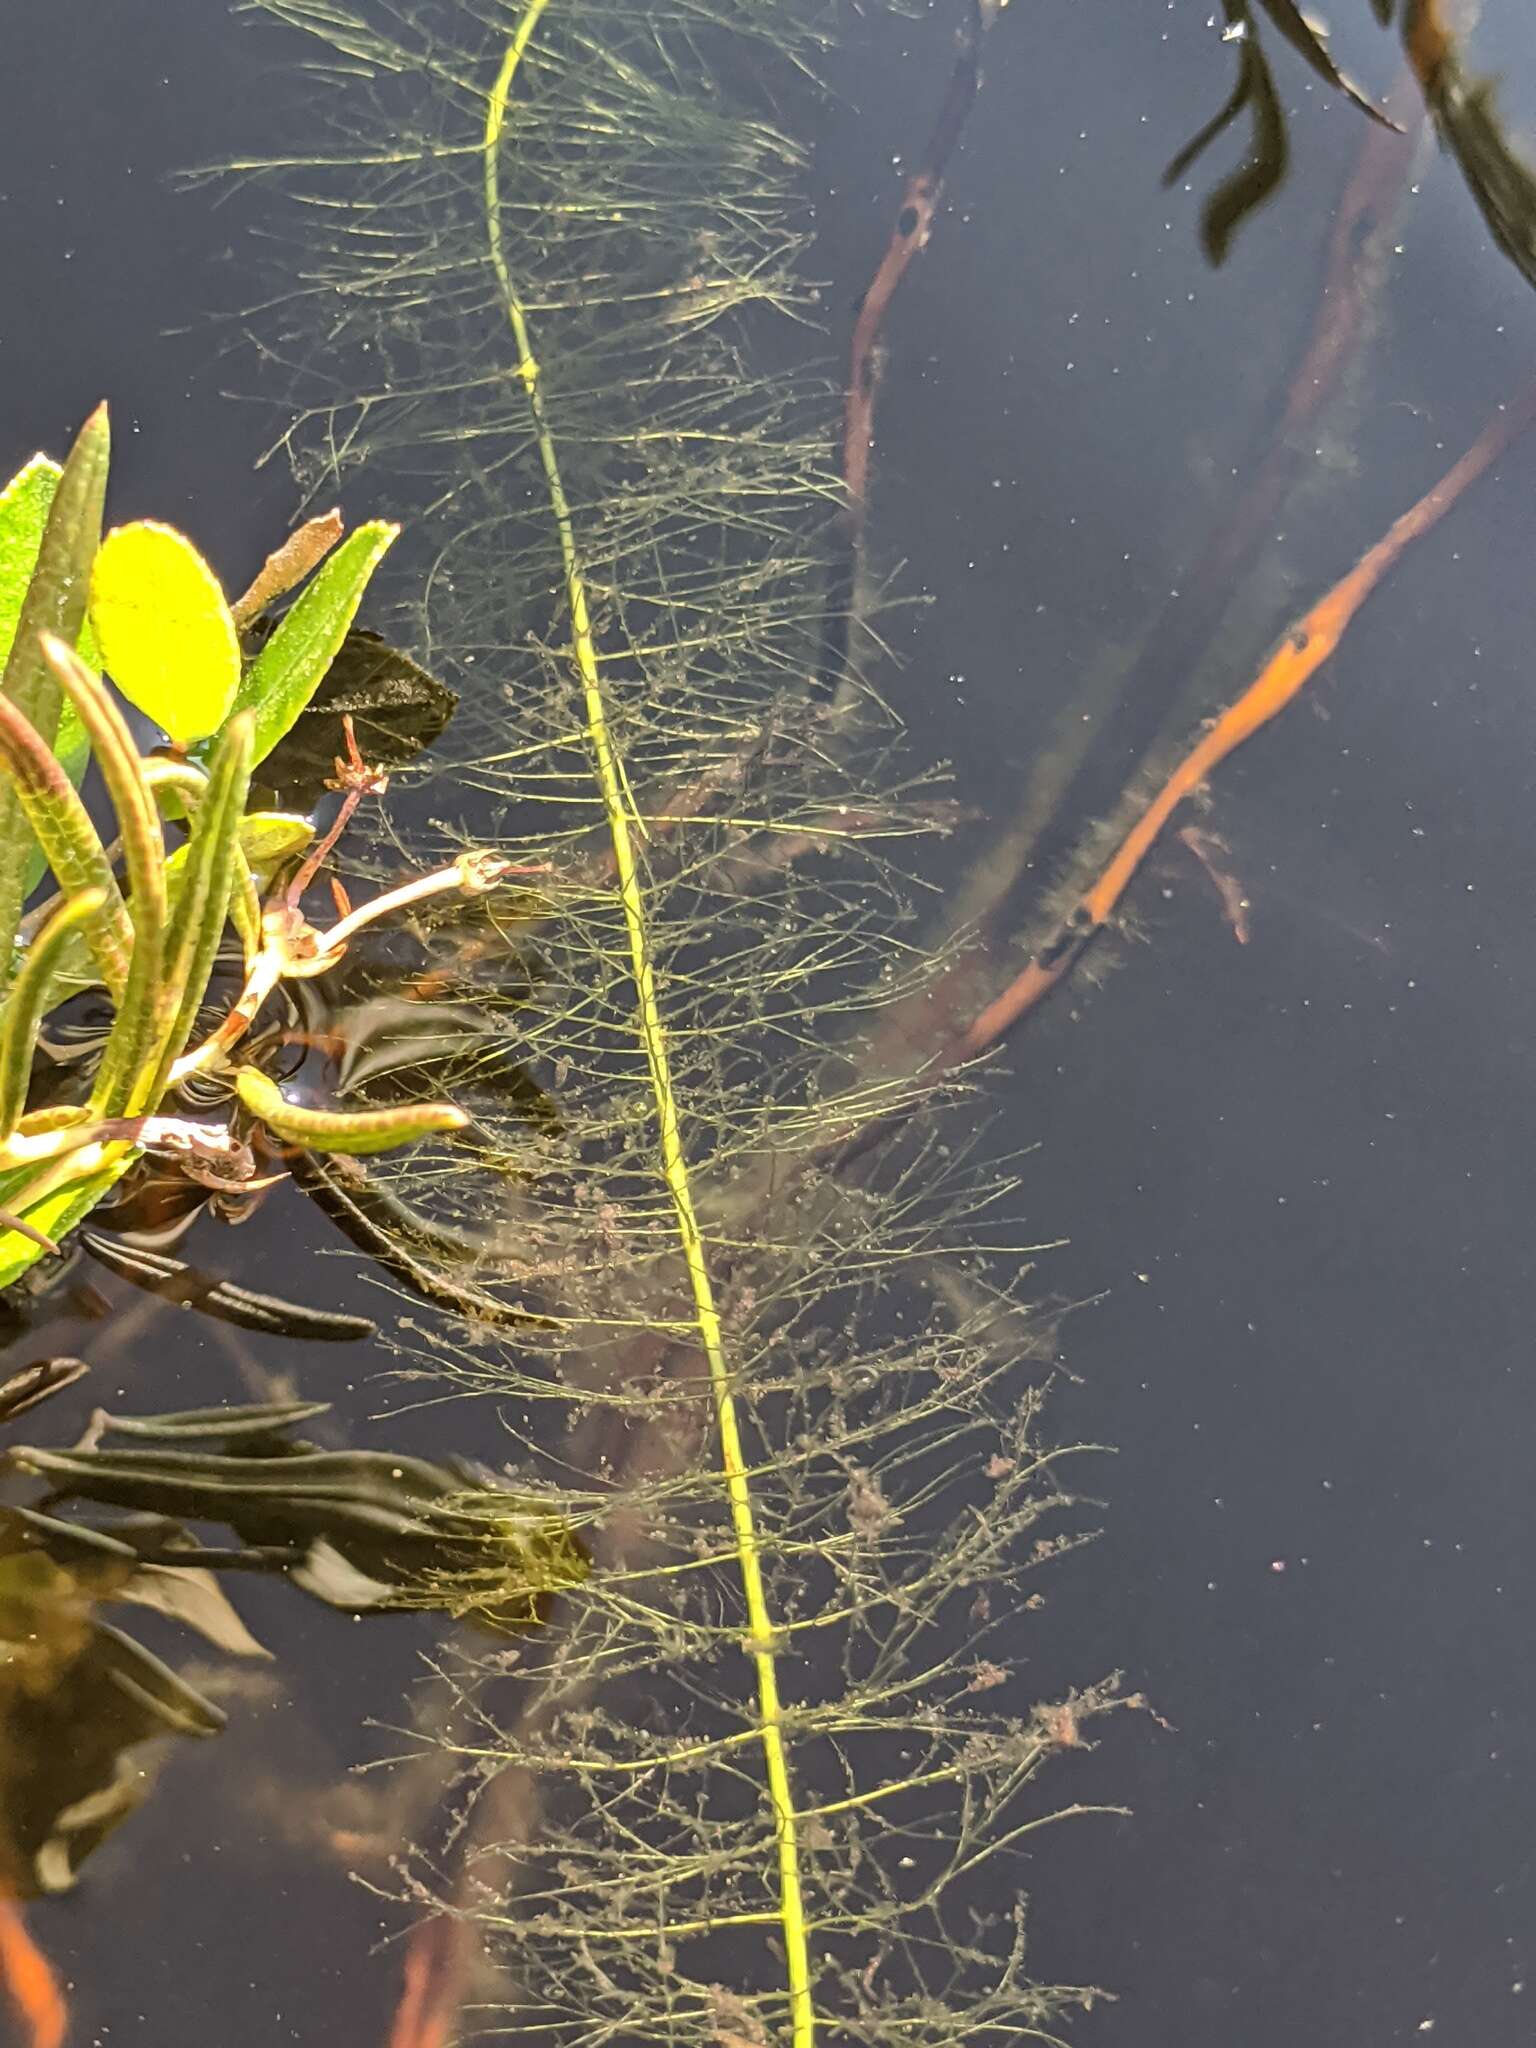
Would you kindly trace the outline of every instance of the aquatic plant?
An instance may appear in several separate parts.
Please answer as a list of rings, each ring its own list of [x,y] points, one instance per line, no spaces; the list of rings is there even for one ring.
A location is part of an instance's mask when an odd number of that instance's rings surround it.
[[[507,1973],[515,2023],[553,2042],[980,2041],[1041,2032],[1092,1994],[1029,1978],[1016,1861],[1059,1813],[1037,1781],[1121,1695],[1101,1684],[1041,1702],[1018,1687],[1023,1576],[1075,1536],[1048,1523],[1071,1501],[1038,1424],[1050,1324],[1023,1306],[1002,1203],[1012,1176],[912,1109],[939,1099],[876,1046],[883,1007],[941,985],[945,964],[917,944],[903,848],[947,817],[933,790],[893,782],[892,721],[861,674],[834,446],[837,390],[805,356],[819,301],[805,274],[804,152],[784,123],[818,66],[831,20],[807,0],[380,10],[273,0],[265,11],[320,38],[338,65],[316,118],[336,125],[335,144],[283,173],[298,192],[307,290],[263,337],[282,360],[316,364],[309,403],[283,443],[314,485],[366,459],[371,491],[404,493],[431,555],[390,630],[463,691],[464,707],[429,773],[432,817],[547,877],[518,901],[420,929],[404,985],[481,1020],[430,1065],[475,1120],[451,1156],[324,1175],[401,1285],[446,1304],[473,1285],[466,1323],[404,1314],[385,1338],[423,1385],[491,1398],[526,1468],[574,1490],[594,1566],[547,1635],[504,1657],[448,1648],[441,1675],[457,1705],[434,1738],[461,1757],[463,1811],[417,1854],[409,1895],[475,1932]],[[415,1979],[397,2039],[444,2039],[458,1991]],[[341,1044],[368,1034],[379,978],[327,1021]],[[306,317],[323,303],[328,336],[317,354]]]
[[[252,1148],[228,1126],[169,1112],[190,1077],[227,1070],[265,1002],[280,982],[325,974],[342,959],[353,935],[384,913],[443,891],[490,888],[502,864],[474,854],[359,909],[340,902],[338,920],[321,933],[306,919],[301,900],[363,794],[383,789],[385,778],[356,751],[335,765],[343,803],[321,842],[304,815],[246,810],[250,780],[302,717],[344,647],[361,595],[396,530],[375,520],[344,538],[336,515],[313,521],[272,557],[249,591],[232,607],[193,544],[173,528],[142,519],[100,536],[110,452],[106,408],[87,420],[63,468],[38,455],[0,493],[0,880],[0,1289],[11,1284],[87,1214],[146,1150],[176,1159],[209,1184],[233,1190],[255,1179]],[[241,1064],[232,1082],[247,1115],[287,1145],[367,1152],[461,1126],[463,1114],[446,1104],[399,1105],[358,1115],[291,1105],[258,1065]],[[87,1089],[33,1098],[33,1071],[41,1027],[72,994],[102,987],[113,1011],[91,1052]],[[202,1017],[228,923],[241,940],[244,971],[215,1024]],[[95,670],[102,660],[125,698],[169,737],[164,754],[141,755],[117,700]],[[119,836],[109,850],[78,788],[93,759],[115,813]],[[275,627],[254,638],[263,613],[311,576]],[[57,889],[23,917],[26,899],[48,871]],[[184,824],[184,843],[167,850],[166,824]],[[281,874],[283,884],[263,903],[260,891]]]
[[[123,1630],[104,1619],[103,1610],[116,1601],[160,1608],[230,1655],[263,1655],[209,1577],[191,1568],[173,1575],[141,1560],[130,1543],[59,1524],[45,1542],[34,1525],[49,1519],[10,1507],[0,1511],[0,1780],[5,1792],[0,1833],[0,1896],[9,1901],[71,1889],[85,1860],[141,1805],[151,1783],[141,1756],[145,1745],[168,1737],[209,1738],[223,1730],[226,1718],[220,1708]]]
[[[517,1498],[488,1485],[476,1470],[375,1451],[323,1450],[291,1435],[296,1426],[329,1414],[329,1404],[297,1401],[139,1417],[94,1412],[81,1443],[66,1449],[10,1445],[0,1469],[42,1481],[45,1491],[27,1504],[0,1508],[0,1899],[70,1889],[87,1857],[143,1802],[151,1782],[138,1751],[156,1737],[214,1737],[227,1723],[218,1705],[100,1613],[114,1604],[158,1611],[229,1656],[265,1657],[222,1590],[218,1574],[272,1574],[350,1615],[408,1609],[441,1612],[501,1633],[537,1626],[555,1594],[583,1577],[584,1557],[553,1504]],[[85,1368],[67,1359],[27,1369],[0,1387],[0,1407],[13,1416],[66,1385]],[[211,1546],[194,1534],[194,1524],[224,1524],[241,1539],[235,1546]],[[72,1500],[129,1511],[107,1522],[60,1512]]]
[[[170,1570],[183,1559],[219,1569],[276,1573],[321,1602],[352,1614],[420,1609],[445,1612],[491,1630],[510,1630],[539,1622],[555,1594],[585,1577],[584,1554],[551,1501],[520,1498],[486,1483],[483,1473],[463,1463],[429,1461],[389,1451],[324,1449],[290,1434],[297,1426],[330,1413],[329,1403],[293,1401],[133,1418],[96,1410],[81,1444],[63,1450],[18,1445],[4,1453],[8,1467],[47,1482],[49,1518],[29,1521],[36,1542],[69,1537],[78,1525],[53,1518],[58,1502],[76,1500],[118,1508],[155,1522],[136,1541]],[[210,1552],[165,1523],[223,1523],[240,1538],[240,1547]]]
[[[1343,72],[1329,52],[1327,30],[1290,0],[1222,0],[1223,40],[1234,45],[1235,83],[1221,108],[1169,162],[1163,182],[1173,184],[1245,113],[1251,134],[1244,160],[1216,186],[1201,206],[1201,241],[1212,264],[1224,263],[1238,230],[1280,188],[1290,164],[1290,144],[1284,104],[1260,25],[1265,24],[1313,74],[1376,121],[1390,125],[1389,117]],[[1529,282],[1536,283],[1536,176],[1512,143],[1496,110],[1494,82],[1472,76],[1463,53],[1463,37],[1441,0],[1367,0],[1381,27],[1397,26],[1406,62],[1443,143],[1457,164],[1497,246]]]

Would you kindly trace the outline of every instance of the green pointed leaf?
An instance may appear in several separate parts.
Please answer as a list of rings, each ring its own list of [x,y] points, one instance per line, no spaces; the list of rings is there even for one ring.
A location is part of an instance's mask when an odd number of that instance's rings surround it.
[[[90,568],[100,541],[100,526],[110,451],[109,422],[103,405],[88,418],[48,496],[33,571],[26,586],[6,650],[4,689],[51,746],[57,735],[60,697],[38,647],[40,635],[49,631],[74,648],[85,625]],[[24,518],[37,508],[33,488],[23,487],[18,514]]]
[[[1291,0],[1262,0],[1265,11],[1281,34],[1319,77],[1350,100],[1374,121],[1395,132],[1401,132],[1396,123],[1378,107],[1338,66],[1327,47],[1328,31],[1322,23],[1309,17]]]
[[[243,1105],[286,1142],[327,1153],[370,1154],[395,1148],[433,1133],[461,1130],[469,1121],[464,1112],[447,1103],[411,1104],[370,1111],[317,1110],[290,1104],[273,1081],[258,1069],[245,1066],[236,1075],[237,1092]]]
[[[175,744],[185,746],[216,733],[230,711],[240,679],[239,642],[235,624],[217,579],[192,543],[176,529],[155,521],[141,520],[112,530],[102,542],[91,573],[90,614],[107,670],[128,700],[163,729]]]
[[[61,709],[54,750],[72,783],[78,788],[83,777],[90,751],[89,739],[79,715],[73,705],[66,702]],[[80,636],[79,650],[86,665],[99,669],[100,663],[92,634],[85,629]]]
[[[41,652],[86,724],[117,817],[134,937],[116,1016],[101,1055],[92,1095],[93,1110],[100,1115],[120,1115],[143,1106],[142,1093],[154,1071],[152,1049],[160,1020],[175,991],[166,990],[162,976],[166,922],[165,847],[153,794],[144,781],[141,760],[121,712],[104,685],[63,642],[44,633]]]
[[[211,765],[208,789],[196,812],[187,844],[176,904],[169,925],[161,976],[173,1014],[159,1050],[157,1077],[147,1099],[157,1102],[169,1082],[170,1069],[190,1038],[207,987],[227,918],[250,768],[250,717],[243,712],[234,716],[221,736]]]
[[[331,1403],[296,1401],[210,1407],[165,1413],[150,1417],[122,1416],[98,1410],[101,1433],[162,1442],[213,1441],[226,1446],[244,1437],[268,1438],[277,1430],[330,1412]]]
[[[148,1724],[148,1732],[158,1733],[164,1730],[188,1736],[211,1737],[221,1733],[227,1722],[226,1714],[140,1644],[106,1623],[95,1623],[94,1645],[108,1657],[114,1689],[132,1703]]]
[[[79,1179],[69,1181],[40,1202],[21,1212],[27,1222],[58,1243],[108,1194],[139,1155],[133,1147],[123,1146],[119,1154]],[[45,1249],[13,1230],[0,1228],[0,1293],[7,1289],[45,1255]],[[0,1208],[10,1207],[16,1189],[37,1176],[34,1170],[17,1170],[0,1179]]]
[[[110,450],[110,431],[106,406],[98,406],[79,432],[62,472],[53,479],[33,568],[11,628],[1,688],[50,749],[58,738],[60,692],[40,653],[41,635],[51,632],[74,648],[84,625],[90,567],[99,542]],[[35,879],[34,839],[15,790],[0,787],[0,987],[12,973],[15,935],[31,877]],[[23,550],[29,521],[35,516],[43,483],[18,481],[12,505],[14,549]],[[20,552],[12,554],[13,567],[20,569]]]
[[[33,456],[0,492],[0,667],[9,659],[26,591],[37,564],[45,526],[63,472],[60,464],[41,452]],[[84,737],[83,730],[67,706],[61,716],[57,749],[62,759]],[[89,620],[82,624],[76,648],[91,666],[100,666]]]
[[[15,796],[64,893],[73,896],[85,891],[100,891],[103,907],[85,929],[91,955],[115,1001],[121,996],[128,976],[133,947],[132,925],[103,843],[77,792],[40,736],[8,698],[0,697],[0,795]]]
[[[84,1360],[68,1356],[55,1356],[37,1361],[7,1376],[0,1384],[0,1425],[7,1425],[19,1416],[73,1384],[88,1373],[90,1368]]]
[[[26,591],[37,562],[47,516],[63,467],[41,452],[33,456],[0,492],[0,665],[9,658]]]
[[[400,531],[390,522],[373,521],[360,526],[333,551],[278,624],[243,677],[232,708],[253,710],[256,722],[254,760],[260,762],[298,719],[325,675],[342,644],[374,569]]]
[[[26,1098],[38,1033],[62,952],[70,936],[103,910],[106,898],[101,890],[88,890],[64,902],[32,941],[0,1012],[0,1139],[11,1137],[26,1107]]]
[[[45,523],[63,468],[41,452],[33,457],[0,492],[0,666],[9,658],[25,592],[37,562]],[[89,757],[89,742],[73,706],[63,705],[53,749],[73,784],[79,788]],[[87,619],[76,643],[83,659],[96,668],[101,663]],[[45,863],[39,850],[34,850],[27,872],[24,895],[29,895],[44,871]]]

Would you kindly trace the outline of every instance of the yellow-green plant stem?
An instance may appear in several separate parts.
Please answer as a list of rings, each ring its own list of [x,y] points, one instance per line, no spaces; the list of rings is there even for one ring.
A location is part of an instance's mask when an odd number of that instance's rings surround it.
[[[583,569],[526,313],[511,278],[502,243],[499,156],[514,78],[550,0],[529,0],[489,95],[483,143],[485,209],[491,261],[508,319],[561,551],[574,661],[583,695],[587,737],[611,841],[636,993],[637,1023],[656,1103],[660,1157],[689,1281],[699,1338],[707,1363],[747,1620],[746,1651],[755,1672],[762,1752],[775,1829],[779,1898],[774,1920],[784,1941],[793,2048],[814,2048],[816,2030],[798,1828],[785,1740],[776,1661],[776,1633],[768,1606],[754,1506],[706,1249],[697,1217],[664,1026],[657,997],[651,942],[624,772],[609,729]]]

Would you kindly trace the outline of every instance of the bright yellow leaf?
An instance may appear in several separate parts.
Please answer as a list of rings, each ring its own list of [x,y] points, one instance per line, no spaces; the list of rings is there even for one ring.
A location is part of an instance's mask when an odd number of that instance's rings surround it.
[[[217,579],[192,543],[174,528],[145,519],[113,529],[101,543],[91,576],[90,614],[106,669],[126,698],[164,730],[172,741],[184,747],[217,731],[228,714],[241,678],[238,632]]]

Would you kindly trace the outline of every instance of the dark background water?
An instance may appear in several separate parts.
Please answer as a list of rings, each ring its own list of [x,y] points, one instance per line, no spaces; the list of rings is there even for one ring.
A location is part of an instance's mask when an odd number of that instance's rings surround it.
[[[1071,1787],[1081,1797],[1123,1788],[1136,1818],[1057,1835],[1035,1858],[1035,1961],[1044,1971],[1113,1984],[1123,2001],[1088,2031],[1110,2043],[1527,2039],[1533,1893],[1529,1814],[1536,1734],[1529,1684],[1533,1120],[1528,1081],[1536,968],[1528,938],[1535,722],[1526,620],[1536,448],[1524,446],[1402,565],[1304,700],[1218,775],[1213,820],[1253,901],[1251,944],[1236,946],[1193,862],[1164,852],[1133,892],[1146,932],[1105,986],[1040,1014],[1010,1048],[1006,1141],[1039,1141],[1027,1182],[1032,1224],[1072,1239],[1040,1272],[1067,1299],[1104,1298],[1067,1323],[1063,1349],[1084,1382],[1058,1404],[1057,1425],[1121,1447],[1103,1473],[1105,1541],[1062,1565],[1040,1667],[1124,1665],[1176,1731],[1121,1730]],[[1047,717],[1106,643],[1132,639],[1149,601],[1178,586],[1223,498],[1206,487],[1263,424],[1313,311],[1325,231],[1362,139],[1359,119],[1288,71],[1296,173],[1214,276],[1196,248],[1196,195],[1158,190],[1160,166],[1220,101],[1229,60],[1201,7],[1053,9],[1003,21],[944,221],[894,325],[878,533],[934,598],[907,640],[901,709],[956,756],[960,787],[1006,818]],[[1400,222],[1377,340],[1253,594],[1247,661],[1361,553],[1536,368],[1536,305],[1489,243],[1450,165],[1431,156]],[[876,167],[920,136],[944,39],[934,22],[859,92],[866,169],[840,148],[844,219],[874,234]],[[1536,47],[1518,9],[1486,8],[1485,54],[1510,68],[1510,110],[1529,105]],[[1385,86],[1391,47],[1364,26],[1334,20],[1357,72]]]
[[[1036,1971],[1116,1989],[1082,2037],[1120,2045],[1529,2039],[1536,1709],[1531,1702],[1534,1203],[1531,637],[1533,442],[1517,447],[1373,598],[1306,699],[1219,774],[1213,820],[1253,903],[1251,944],[1235,946],[1204,875],[1178,849],[1158,855],[1134,893],[1144,932],[1102,989],[1075,991],[1035,1019],[1001,1063],[998,1145],[1034,1144],[1025,1187],[1029,1228],[1070,1242],[1041,1263],[1041,1286],[1092,1305],[1067,1322],[1056,1430],[1121,1446],[1097,1473],[1106,1536],[1041,1582],[1049,1607],[1021,1648],[1041,1692],[1121,1666],[1173,1726],[1129,1722],[1064,1773],[1066,1796],[1127,1799],[1136,1817],[1048,1833],[1031,1867]],[[964,796],[1006,821],[1053,713],[1186,573],[1308,330],[1329,215],[1352,172],[1363,122],[1280,59],[1296,154],[1292,180],[1212,275],[1195,236],[1205,166],[1165,193],[1160,168],[1222,98],[1231,62],[1203,6],[1056,5],[1004,16],[939,231],[897,307],[883,408],[874,546],[933,602],[893,627],[906,666],[885,680],[922,753],[950,755]],[[284,479],[250,469],[273,420],[220,394],[250,380],[221,362],[225,317],[248,302],[260,194],[170,191],[169,171],[284,135],[278,37],[252,34],[209,0],[116,8],[63,0],[12,17],[0,217],[16,288],[0,306],[7,464],[64,438],[99,394],[114,399],[120,443],[114,513],[183,519],[235,586],[287,517]],[[311,1847],[286,1840],[308,1785],[388,1738],[359,1731],[410,1680],[424,1629],[356,1627],[271,1596],[249,1609],[288,1671],[219,1744],[176,1758],[166,1787],[39,1930],[78,1978],[83,2041],[382,2041],[394,1974],[367,1955],[384,1916]],[[1286,618],[1338,576],[1536,370],[1536,304],[1495,251],[1450,165],[1428,156],[1400,219],[1374,341],[1239,609],[1237,685]],[[946,8],[917,24],[864,23],[839,64],[847,102],[823,138],[825,265],[841,307],[867,277],[950,58]],[[184,1318],[173,1342],[110,1353],[117,1380],[146,1408],[244,1391],[218,1335]],[[1536,100],[1536,47],[1517,0],[1488,0],[1480,47],[1516,117]],[[248,1283],[277,1285],[308,1215],[290,1203],[258,1237]],[[1379,90],[1393,65],[1363,6],[1334,25],[1353,69]],[[386,1402],[332,1354],[299,1361],[307,1393],[336,1384],[363,1416]]]

